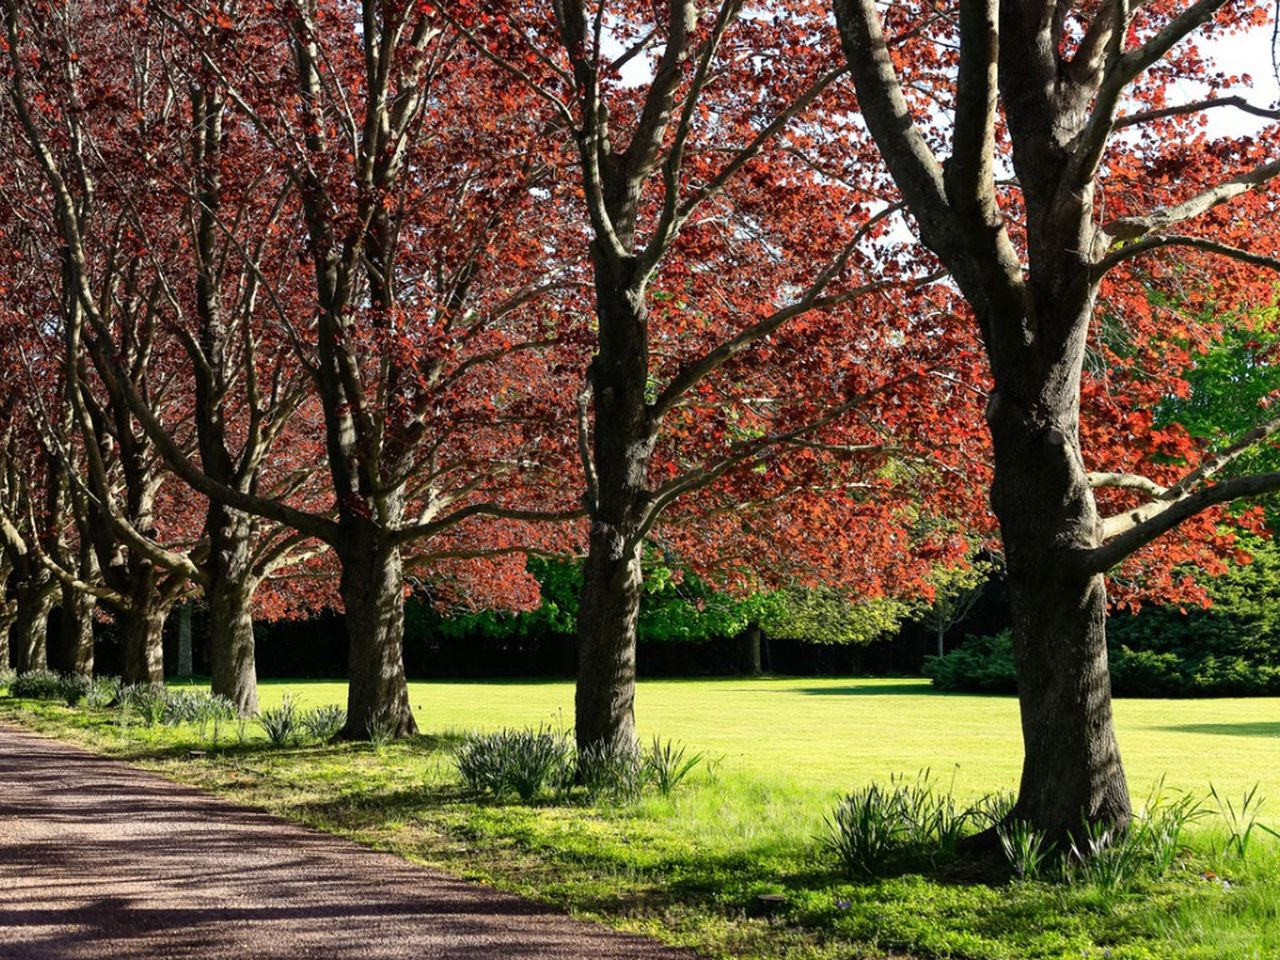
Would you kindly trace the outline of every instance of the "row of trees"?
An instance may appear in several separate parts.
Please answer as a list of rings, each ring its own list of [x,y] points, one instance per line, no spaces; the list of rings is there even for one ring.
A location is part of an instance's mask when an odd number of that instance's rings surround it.
[[[91,670],[91,624],[99,605],[119,623],[129,680],[161,680],[159,633],[171,605],[199,591],[209,605],[215,690],[255,709],[252,620],[339,604],[350,636],[348,736],[377,725],[413,733],[402,656],[404,594],[420,586],[440,602],[528,609],[538,602],[526,555],[585,553],[578,615],[577,736],[581,747],[634,744],[635,642],[647,548],[731,591],[800,584],[872,597],[923,597],[997,531],[982,505],[989,480],[1012,591],[1027,760],[1017,815],[1059,832],[1088,817],[1124,821],[1129,804],[1109,718],[1102,575],[1121,564],[1120,599],[1199,597],[1176,571],[1189,562],[1218,566],[1234,545],[1213,507],[1280,487],[1275,474],[1219,479],[1280,425],[1265,421],[1216,446],[1151,416],[1157,402],[1186,392],[1197,352],[1220,335],[1221,315],[1274,303],[1276,160],[1266,137],[1208,138],[1201,117],[1215,110],[1268,111],[1233,96],[1166,104],[1181,80],[1227,86],[1186,37],[1261,23],[1259,5],[963,0],[957,5],[834,3],[799,0],[695,2],[299,0],[138,3],[5,0],[0,195],[0,320],[6,376],[0,520],[10,659],[21,668],[40,663],[50,607],[60,604],[64,663]],[[1159,550],[1136,551],[1179,526]]]

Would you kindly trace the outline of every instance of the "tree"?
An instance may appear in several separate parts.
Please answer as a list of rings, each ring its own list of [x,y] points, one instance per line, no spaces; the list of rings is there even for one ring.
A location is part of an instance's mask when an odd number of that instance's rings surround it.
[[[251,9],[213,3],[144,12],[126,3],[105,8],[94,36],[109,36],[112,18],[125,23],[141,48],[173,73],[168,79],[134,71],[148,93],[162,79],[173,94],[155,106],[190,101],[192,139],[160,111],[146,125],[176,138],[130,154],[130,177],[138,193],[153,181],[175,188],[173,143],[190,144],[194,183],[185,192],[194,256],[152,258],[147,276],[171,315],[196,318],[181,341],[192,362],[199,460],[186,450],[180,429],[133,380],[116,350],[95,351],[96,370],[171,470],[211,502],[208,526],[217,579],[239,593],[228,597],[232,620],[247,628],[243,593],[258,576],[241,562],[248,515],[264,518],[334,550],[351,648],[347,735],[364,737],[373,723],[402,735],[414,731],[401,657],[405,551],[418,572],[473,559],[481,576],[499,569],[502,557],[539,542],[527,522],[573,518],[549,481],[559,476],[562,446],[544,441],[569,396],[556,386],[559,343],[540,302],[563,287],[554,256],[532,272],[555,237],[524,214],[543,192],[544,166],[520,142],[529,130],[518,98],[480,115],[470,107],[498,88],[424,8],[369,3],[287,2]],[[80,208],[89,191],[64,174],[76,170],[75,137],[50,137],[39,123],[46,103],[74,116],[75,97],[51,85],[35,105],[24,48],[45,12],[42,4],[7,3],[11,98],[53,195],[57,221],[74,270],[75,309],[84,312],[84,328],[105,341],[109,315],[89,278],[93,261]],[[326,464],[332,505],[299,496],[295,486],[260,482],[256,436],[278,428],[279,397],[285,410],[301,406],[314,432],[283,457]],[[306,378],[306,396],[261,392],[250,345],[283,339]],[[228,139],[245,160],[279,176],[274,204],[235,203],[228,195]],[[165,249],[164,212],[136,193],[124,219],[146,250]],[[211,276],[210,265],[228,262],[272,309],[225,318],[228,278]],[[240,378],[228,343],[233,321],[243,333],[244,398],[234,421],[218,401]],[[45,53],[54,63],[80,63],[82,53],[62,45]],[[236,235],[239,216],[255,236],[272,238],[264,251]],[[284,264],[307,264],[307,283],[296,284]],[[227,449],[227,435],[246,437],[238,455]],[[478,138],[472,121],[484,115],[490,136]],[[479,538],[477,520],[494,521]],[[294,254],[281,257],[276,237]]]
[[[888,30],[873,0],[835,0],[834,9],[861,113],[925,245],[946,266],[969,306],[987,352],[993,386],[985,413],[995,458],[991,502],[1000,524],[1010,588],[1025,756],[1018,801],[1012,814],[1061,839],[1086,820],[1127,823],[1131,805],[1113,728],[1106,656],[1104,574],[1156,539],[1219,504],[1280,489],[1276,473],[1216,480],[1224,465],[1280,428],[1280,419],[1258,425],[1218,452],[1197,461],[1194,446],[1154,470],[1174,476],[1164,481],[1118,469],[1088,470],[1082,445],[1081,394],[1099,291],[1110,304],[1125,303],[1139,333],[1150,318],[1139,275],[1160,284],[1161,258],[1182,252],[1188,272],[1214,264],[1213,297],[1272,299],[1275,288],[1257,274],[1276,267],[1275,198],[1268,186],[1280,171],[1274,136],[1209,144],[1200,133],[1206,112],[1236,109],[1247,100],[1214,95],[1194,103],[1167,103],[1178,77],[1218,82],[1201,52],[1187,41],[1196,32],[1231,30],[1256,22],[1260,7],[1223,0],[1138,5],[1119,0],[1077,6],[1017,0],[961,0],[955,22],[925,3],[894,6]],[[1142,500],[1112,502],[1115,514],[1100,516],[1097,487]],[[1126,449],[1123,436],[1091,457]]]
[[[928,274],[870,266],[887,217],[877,199],[846,175],[858,150],[810,136],[824,103],[829,109],[842,71],[821,52],[825,10],[808,2],[776,2],[750,8],[736,0],[705,7],[689,0],[668,3],[500,3],[483,1],[440,4],[457,29],[544,105],[548,149],[570,149],[579,191],[580,261],[588,265],[592,287],[592,357],[579,399],[578,437],[590,534],[577,625],[578,669],[574,726],[580,748],[634,748],[635,632],[644,590],[643,547],[685,524],[683,556],[714,567],[725,543],[707,517],[800,496],[807,478],[830,495],[810,518],[831,525],[842,511],[865,512],[864,491],[876,486],[886,497],[881,520],[895,519],[883,465],[907,395],[928,393],[933,359],[955,333],[926,290]],[[869,335],[864,350],[833,351],[830,335],[840,325],[893,328],[913,315],[930,317],[937,342],[913,341],[895,375],[884,373],[883,358],[897,352],[891,338]],[[813,528],[793,522],[782,529],[784,539],[808,537]],[[815,267],[812,254],[820,244],[838,251]]]
[[[993,573],[998,570],[997,563],[980,559],[969,565],[941,569],[930,578],[934,591],[933,597],[919,617],[919,621],[933,632],[936,643],[936,656],[945,656],[945,637],[948,631],[966,618],[982,596]]]

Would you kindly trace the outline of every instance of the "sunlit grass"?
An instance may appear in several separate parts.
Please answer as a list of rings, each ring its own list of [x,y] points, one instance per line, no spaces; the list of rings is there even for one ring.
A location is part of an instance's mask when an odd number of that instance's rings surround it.
[[[1017,786],[1021,757],[1017,702],[1011,697],[935,693],[925,679],[733,679],[642,680],[637,691],[637,718],[642,738],[657,735],[682,741],[720,761],[721,768],[817,791],[823,798],[892,773],[931,769],[940,780],[954,780],[957,794],[968,797]],[[1202,791],[1212,783],[1236,796],[1256,783],[1280,806],[1280,698],[1183,700],[1117,700],[1115,707],[1120,744],[1134,796],[1144,796],[1162,776],[1172,788]],[[573,686],[568,681],[455,682],[412,682],[410,700],[424,732],[552,724],[569,726],[572,722]],[[270,680],[261,687],[264,705],[275,703],[288,689],[303,706],[345,702],[345,683]]]

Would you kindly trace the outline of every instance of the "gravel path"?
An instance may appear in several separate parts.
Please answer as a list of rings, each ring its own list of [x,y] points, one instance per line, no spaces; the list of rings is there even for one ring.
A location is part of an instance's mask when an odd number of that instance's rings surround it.
[[[0,958],[148,960],[152,958],[466,958],[482,960],[688,960],[689,955],[557,914],[547,909],[210,796],[68,745],[8,727],[0,727]]]

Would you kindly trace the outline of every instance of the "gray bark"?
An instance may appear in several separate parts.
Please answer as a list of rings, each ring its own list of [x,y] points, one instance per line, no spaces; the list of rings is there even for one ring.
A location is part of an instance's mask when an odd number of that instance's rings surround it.
[[[60,642],[62,653],[62,664],[65,670],[84,676],[92,676],[94,671],[94,618],[97,607],[97,598],[63,583],[60,621]]]
[[[164,683],[163,628],[173,602],[158,592],[152,579],[148,577],[139,584],[131,596],[131,606],[118,612],[117,620],[122,648],[122,676],[126,683]]]
[[[16,592],[17,609],[15,622],[10,635],[10,653],[14,669],[18,672],[48,669],[47,651],[48,621],[54,602],[56,587],[47,571],[37,568],[18,585]]]
[[[404,584],[401,559],[398,549],[386,543],[371,526],[356,532],[337,550],[342,564],[340,584],[349,649],[349,674],[347,722],[342,735],[350,739],[366,739],[375,724],[386,728],[394,737],[417,733],[417,725],[410,706],[403,660]]]

